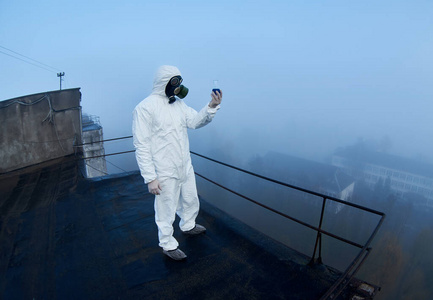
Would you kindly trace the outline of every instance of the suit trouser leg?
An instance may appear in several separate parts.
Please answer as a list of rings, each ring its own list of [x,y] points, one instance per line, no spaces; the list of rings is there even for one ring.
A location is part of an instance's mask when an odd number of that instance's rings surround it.
[[[155,196],[155,201],[154,205],[155,213],[155,221],[158,227],[159,246],[167,251],[176,249],[179,245],[177,240],[173,236],[174,231],[173,224],[175,219],[176,211],[178,205],[181,188],[180,181],[176,179],[169,178],[160,182],[162,190],[160,195]]]
[[[180,196],[177,213],[181,219],[179,224],[181,231],[187,231],[193,229],[195,226],[195,221],[199,211],[200,206],[197,192],[195,176],[193,169],[192,168],[185,180],[181,185]]]

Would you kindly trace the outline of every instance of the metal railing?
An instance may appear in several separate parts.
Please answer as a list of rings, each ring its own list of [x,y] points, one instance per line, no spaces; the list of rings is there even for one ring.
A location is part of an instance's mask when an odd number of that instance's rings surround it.
[[[358,271],[367,258],[372,248],[370,246],[379,229],[384,222],[385,214],[381,212],[359,205],[352,203],[330,196],[316,192],[280,181],[257,174],[222,162],[205,156],[192,151],[190,153],[207,160],[255,177],[283,186],[312,195],[322,198],[321,212],[318,227],[312,225],[288,215],[250,198],[224,186],[196,172],[196,175],[213,184],[253,203],[286,218],[313,230],[317,232],[313,254],[311,257],[309,265],[313,265],[316,263],[322,264],[322,234],[357,248],[361,249],[354,259],[339,278],[322,297],[321,300],[335,299],[343,290]],[[322,229],[325,212],[325,208],[327,201],[332,201],[358,209],[381,217],[364,245],[360,244]],[[132,138],[132,136],[109,139],[102,141],[98,141],[99,143],[104,142]],[[134,150],[120,152],[102,155],[107,156],[123,154],[135,152]],[[76,145],[75,147],[80,147],[89,143]]]
[[[319,193],[270,178],[230,165],[191,151],[192,154],[210,161],[258,178],[283,186],[312,195],[322,198],[321,213],[318,227],[312,225],[288,215],[257,201],[250,198],[224,186],[196,172],[196,175],[213,184],[251,202],[277,214],[313,230],[317,232],[313,254],[311,257],[309,265],[317,263],[322,263],[322,234],[338,240],[355,247],[361,249],[354,259],[339,278],[323,296],[321,299],[335,299],[343,290],[358,271],[367,258],[372,248],[370,246],[379,229],[383,223],[385,217],[384,213],[359,205]],[[358,209],[381,217],[367,240],[363,245],[355,242],[322,229],[325,212],[325,208],[327,201],[332,201]]]

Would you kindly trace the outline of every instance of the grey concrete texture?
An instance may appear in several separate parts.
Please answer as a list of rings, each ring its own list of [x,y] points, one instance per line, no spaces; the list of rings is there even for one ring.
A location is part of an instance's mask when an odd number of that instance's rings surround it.
[[[81,93],[79,88],[62,90],[40,93],[7,100],[0,102],[0,119],[2,123],[0,127],[0,173],[4,173],[74,153],[74,143],[79,144],[81,140]]]

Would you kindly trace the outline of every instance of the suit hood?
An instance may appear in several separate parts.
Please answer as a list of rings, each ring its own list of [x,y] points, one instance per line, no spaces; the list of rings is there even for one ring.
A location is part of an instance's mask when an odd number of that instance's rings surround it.
[[[165,65],[160,67],[159,67],[155,75],[152,92],[152,94],[157,94],[162,96],[166,96],[165,93],[165,89],[167,84],[172,77],[177,76],[181,76],[181,74],[178,68],[173,66]]]

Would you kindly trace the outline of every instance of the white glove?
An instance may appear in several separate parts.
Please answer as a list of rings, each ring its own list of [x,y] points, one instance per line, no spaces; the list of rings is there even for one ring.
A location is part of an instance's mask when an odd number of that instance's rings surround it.
[[[213,91],[211,94],[212,101],[207,105],[211,108],[215,108],[219,105],[221,104],[222,98],[222,91],[220,92],[216,91],[216,95]]]
[[[154,180],[148,184],[148,189],[150,193],[156,195],[160,195],[160,193],[162,190],[161,186],[158,180],[156,179]]]

